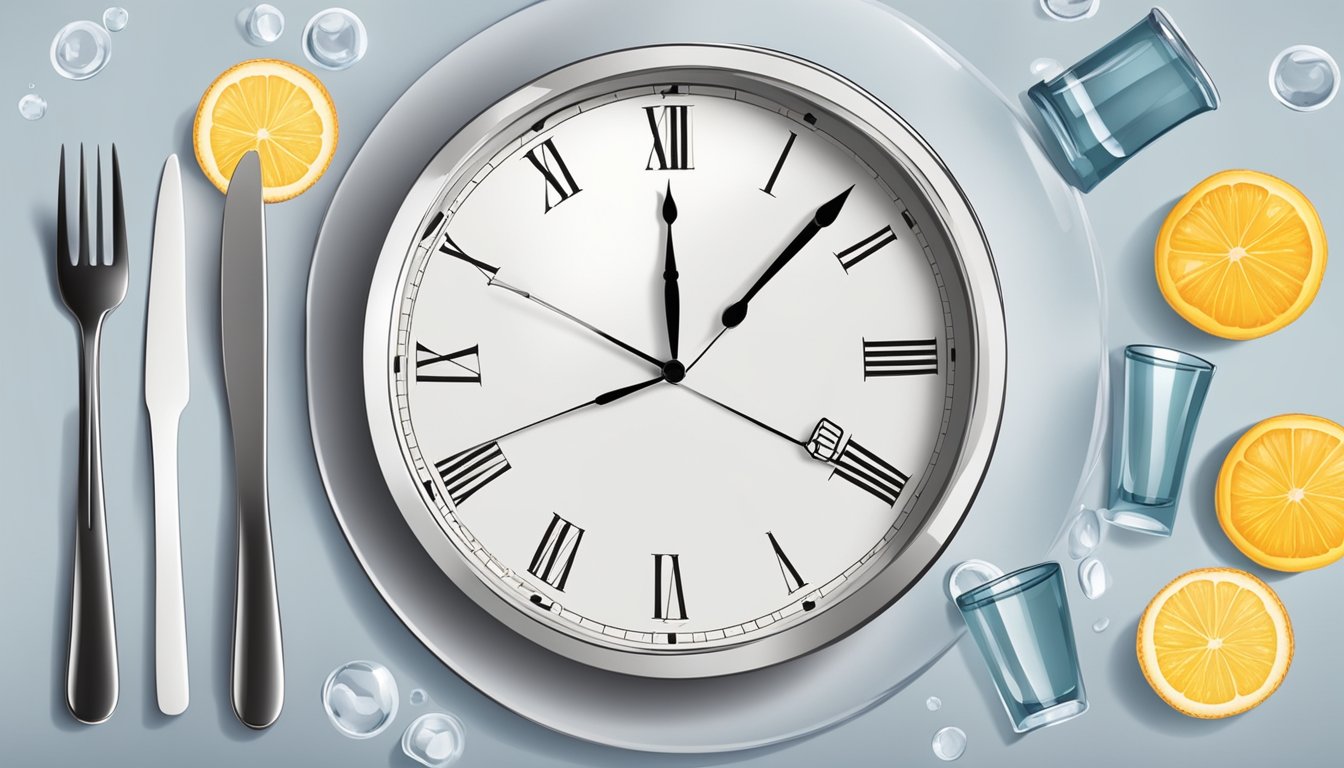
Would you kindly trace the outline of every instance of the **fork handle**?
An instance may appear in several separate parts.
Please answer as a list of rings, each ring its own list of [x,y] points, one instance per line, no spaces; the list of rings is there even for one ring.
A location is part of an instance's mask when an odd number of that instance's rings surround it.
[[[117,703],[119,690],[116,639],[103,491],[100,430],[99,361],[101,326],[100,321],[93,329],[82,333],[79,468],[74,568],[72,584],[70,636],[67,670],[67,704],[75,718],[89,724],[101,723],[111,716]]]

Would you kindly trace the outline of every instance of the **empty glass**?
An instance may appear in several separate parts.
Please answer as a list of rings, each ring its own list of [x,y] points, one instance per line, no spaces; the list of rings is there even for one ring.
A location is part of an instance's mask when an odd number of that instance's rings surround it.
[[[1192,116],[1218,108],[1219,95],[1212,81],[1190,49],[1170,17],[1159,8],[1154,8],[1144,20],[1057,76],[1030,87],[1026,96],[1037,109],[1052,141],[1046,141],[1066,177],[1081,190],[1088,191],[1146,145]]]
[[[1205,360],[1177,350],[1157,346],[1135,345],[1125,348],[1121,421],[1113,439],[1111,486],[1108,508],[1098,511],[1111,525],[1160,536],[1171,536],[1190,447],[1215,366]]]
[[[985,661],[1016,733],[1022,733],[1062,722],[1086,712],[1088,705],[1078,662],[1069,609],[1060,566],[1052,561],[1015,571],[959,595],[955,601]]]

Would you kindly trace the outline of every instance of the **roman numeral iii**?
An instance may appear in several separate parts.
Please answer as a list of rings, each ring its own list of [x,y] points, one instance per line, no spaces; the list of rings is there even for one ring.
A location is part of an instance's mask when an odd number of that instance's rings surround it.
[[[528,572],[560,591],[564,590],[580,544],[584,533],[583,529],[576,526],[553,513],[552,518],[539,544],[528,568]]]
[[[687,619],[686,607],[682,585],[678,554],[654,554],[654,607],[653,618],[660,620],[674,620],[683,621]]]
[[[885,246],[897,240],[897,237],[889,225],[835,255],[846,272]]]
[[[691,105],[672,105],[658,107],[644,107],[653,142],[645,170],[693,170]]]
[[[481,370],[477,345],[451,353],[441,355],[418,341],[416,347],[416,381],[423,382],[481,383]]]
[[[545,212],[549,213],[553,208],[578,193],[582,191],[555,146],[553,140],[548,138],[524,155],[543,177],[545,184]]]
[[[787,589],[790,595],[807,584],[786,555],[772,532],[767,532],[768,539],[773,550]]]
[[[926,374],[936,374],[938,370],[937,346],[935,340],[884,341],[871,341],[864,339],[863,347],[864,378],[906,376]]]
[[[460,505],[482,488],[512,468],[497,443],[493,442],[475,447],[449,457],[435,464],[454,506]]]

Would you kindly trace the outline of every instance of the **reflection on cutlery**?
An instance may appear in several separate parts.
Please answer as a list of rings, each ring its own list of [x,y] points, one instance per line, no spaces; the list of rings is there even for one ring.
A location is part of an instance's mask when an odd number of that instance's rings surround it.
[[[96,184],[96,249],[91,259],[84,156],[81,145],[78,262],[71,260],[66,204],[64,146],[61,151],[57,219],[57,279],[62,300],[79,325],[81,340],[80,435],[77,513],[70,635],[67,669],[67,703],[72,714],[80,721],[91,724],[106,721],[115,709],[119,691],[115,629],[102,480],[100,420],[100,342],[103,320],[125,297],[129,269],[119,165],[115,144],[112,150],[112,262],[105,261],[100,150],[97,157]]]
[[[229,185],[225,204],[221,254],[221,329],[225,382],[233,437],[238,507],[238,552],[231,684],[233,709],[240,720],[251,728],[266,728],[278,718],[283,702],[283,667],[281,631],[268,509],[266,459],[266,384],[267,324],[265,223],[259,155],[251,150],[239,161]]]
[[[177,442],[180,415],[188,402],[189,387],[185,287],[185,230],[181,180],[178,157],[170,154],[163,169],[155,221],[146,330],[145,400],[149,415],[153,462],[155,526],[155,660],[157,697],[160,710],[167,715],[179,715],[187,708],[189,695],[185,620],[179,532]]]

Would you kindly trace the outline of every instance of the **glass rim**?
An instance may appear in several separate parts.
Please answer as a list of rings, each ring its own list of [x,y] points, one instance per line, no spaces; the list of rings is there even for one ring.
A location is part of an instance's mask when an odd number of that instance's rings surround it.
[[[1138,344],[1126,346],[1124,351],[1126,358],[1149,362],[1174,366],[1185,370],[1196,371],[1207,371],[1212,372],[1216,367],[1213,363],[1192,354],[1171,348],[1157,345]]]
[[[1221,106],[1221,98],[1217,88],[1208,72],[1190,48],[1179,28],[1168,12],[1159,6],[1154,6],[1151,10],[1148,18],[1162,36],[1175,48],[1181,59],[1191,67],[1192,73],[1201,86],[1206,89],[1214,110]]]
[[[963,611],[998,601],[1027,591],[1046,581],[1061,575],[1062,571],[1058,561],[1049,561],[1013,570],[993,580],[964,592],[956,598],[956,606]]]

